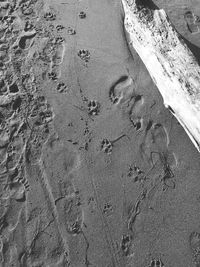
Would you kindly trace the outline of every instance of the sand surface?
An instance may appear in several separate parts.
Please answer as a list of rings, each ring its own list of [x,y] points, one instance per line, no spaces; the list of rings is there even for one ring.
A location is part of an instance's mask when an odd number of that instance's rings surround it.
[[[163,100],[136,52],[129,50],[123,25],[123,10],[120,0],[12,0],[0,2],[0,184],[0,266],[5,267],[129,267],[200,267],[200,159],[199,154],[178,122],[163,105]],[[200,15],[200,4],[196,1],[158,1],[154,3],[165,9],[177,29],[185,38],[195,55],[199,56],[200,36],[197,18],[190,14]]]

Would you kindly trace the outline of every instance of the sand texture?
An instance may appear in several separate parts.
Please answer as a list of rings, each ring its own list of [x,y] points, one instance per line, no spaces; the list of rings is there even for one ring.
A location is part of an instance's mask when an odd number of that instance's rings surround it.
[[[121,0],[0,0],[0,251],[0,266],[5,267],[200,267],[200,155],[180,123],[163,104],[163,99],[142,60],[134,49],[130,48],[124,24],[125,13]],[[153,1],[160,8],[164,8],[178,31],[199,62],[199,46],[200,36],[197,17],[200,12],[200,4],[196,1],[176,0],[178,1]],[[156,8],[152,3],[149,8]],[[140,0],[144,5],[146,0]]]

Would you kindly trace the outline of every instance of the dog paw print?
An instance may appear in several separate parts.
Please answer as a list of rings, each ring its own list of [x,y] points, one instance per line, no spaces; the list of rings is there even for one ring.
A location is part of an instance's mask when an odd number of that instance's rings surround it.
[[[61,83],[58,83],[57,88],[56,88],[59,93],[63,93],[67,91],[68,89],[67,85],[63,82],[59,82]]]
[[[152,259],[150,264],[149,267],[164,267],[164,265],[162,261],[160,260],[162,259]]]
[[[115,139],[111,141],[107,139],[106,138],[102,140],[101,145],[101,150],[106,153],[109,154],[113,153],[112,152],[113,147],[115,143],[116,143],[121,139],[124,137],[126,137],[130,140],[128,136],[125,134],[123,134],[121,135]]]
[[[189,31],[192,33],[198,33],[200,30],[200,18],[198,16],[194,15],[194,13],[190,11],[188,11],[184,14],[184,18]]]
[[[88,111],[89,115],[98,115],[100,111],[100,105],[97,101],[93,100],[91,100],[90,102],[89,100],[88,107]]]
[[[56,19],[56,15],[54,13],[50,12],[46,12],[44,15],[44,18],[48,21],[54,21]]]
[[[107,154],[111,154],[112,152],[113,147],[112,142],[107,139],[103,139],[101,143],[101,148],[103,152]]]
[[[127,176],[128,174],[128,177],[130,177],[134,179],[134,182],[142,181],[144,178],[144,173],[138,166],[134,165],[135,166],[129,166],[128,172]]]
[[[57,44],[61,44],[66,40],[62,37],[60,36],[56,38],[55,37],[54,43]]]
[[[76,32],[72,27],[68,27],[67,32],[69,35],[75,35],[76,33]]]
[[[103,213],[107,215],[110,215],[113,211],[113,206],[109,203],[105,203],[103,209]]]
[[[78,55],[80,58],[86,62],[89,62],[90,58],[90,52],[88,50],[82,49],[80,51],[79,49]]]
[[[85,19],[86,17],[86,13],[83,11],[82,10],[79,14],[79,18],[81,19]]]
[[[61,32],[65,27],[62,25],[60,24],[56,26],[56,28],[57,32]]]
[[[56,73],[52,71],[53,72],[48,73],[48,78],[51,80],[56,81],[58,78]]]

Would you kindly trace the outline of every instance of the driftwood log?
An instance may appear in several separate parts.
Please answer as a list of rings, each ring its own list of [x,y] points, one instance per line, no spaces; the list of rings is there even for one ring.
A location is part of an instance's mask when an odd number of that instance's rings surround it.
[[[174,115],[183,127],[194,144],[196,148],[200,151],[200,67],[192,53],[184,42],[181,37],[170,22],[164,10],[160,9],[153,9],[146,7],[141,3],[145,1],[129,0],[122,0],[122,2],[125,14],[124,25],[129,37],[129,45],[134,48],[144,63],[163,98],[164,104]]]

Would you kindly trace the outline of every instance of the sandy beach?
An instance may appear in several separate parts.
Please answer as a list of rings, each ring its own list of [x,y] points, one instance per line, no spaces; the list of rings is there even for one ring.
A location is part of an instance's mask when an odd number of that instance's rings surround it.
[[[4,267],[132,267],[200,267],[200,159],[199,154],[180,124],[164,106],[162,97],[143,63],[136,52],[128,47],[128,37],[123,25],[124,13],[120,0],[15,0],[0,2],[0,190],[0,266]],[[156,0],[155,4],[165,9],[176,28],[185,39],[193,53],[198,57],[200,36],[197,17],[200,13],[200,6],[197,1],[189,2],[180,0],[176,3]]]

